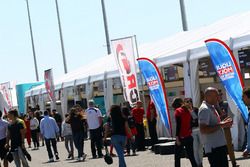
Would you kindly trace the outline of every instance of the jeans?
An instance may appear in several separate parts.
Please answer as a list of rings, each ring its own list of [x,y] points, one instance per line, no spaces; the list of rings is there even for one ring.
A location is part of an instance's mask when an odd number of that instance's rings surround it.
[[[16,167],[21,167],[21,163],[22,162],[22,166],[25,167],[29,167],[29,166],[24,154],[23,153],[21,147],[19,147],[13,152],[12,153],[12,154]],[[20,159],[21,161],[20,163]]]
[[[246,139],[247,137],[246,143],[247,141],[246,145],[246,148],[249,152],[250,150],[250,118],[248,121],[248,124],[246,132]]]
[[[115,148],[118,155],[119,161],[119,167],[126,167],[126,165],[124,157],[124,152],[123,148],[125,144],[126,140],[126,136],[118,135],[115,135],[111,136],[111,142]]]
[[[57,141],[61,140],[60,139],[60,137],[62,141],[63,139],[61,134],[62,130],[62,127],[60,122],[57,122],[57,126],[59,127],[59,135],[57,137]]]
[[[73,133],[73,138],[75,146],[78,151],[78,158],[82,157],[83,156],[84,142],[84,132],[77,132]]]
[[[175,167],[180,167],[181,165],[180,161],[181,157],[181,154],[184,146],[185,146],[186,152],[189,160],[190,160],[192,167],[197,167],[197,165],[194,157],[193,148],[193,140],[192,136],[187,137],[182,139],[180,139],[181,145],[175,145]]]
[[[209,153],[207,154],[210,165],[210,167],[228,167],[229,165],[228,166],[227,151],[227,146],[220,146],[222,147],[213,148],[211,153]]]
[[[97,147],[98,156],[103,156],[102,151],[102,133],[101,128],[96,128],[98,129],[92,129],[88,131],[90,131],[91,147],[92,156],[95,157],[96,155],[96,149]]]
[[[57,143],[56,138],[46,139],[45,137],[45,142],[47,151],[48,153],[49,159],[52,159],[53,157],[52,151],[51,149],[51,145],[52,143],[53,150],[55,155],[58,155],[57,147]]]
[[[200,132],[199,128],[195,128],[197,129],[193,129],[192,133],[193,139],[193,147],[194,155],[196,162],[198,166],[202,166],[203,152],[203,146],[201,142],[201,139]]]
[[[69,136],[65,136],[65,147],[68,153],[73,155],[71,156],[73,156],[74,148],[73,143],[73,139],[72,135],[67,135]],[[69,147],[70,144],[70,149]]]

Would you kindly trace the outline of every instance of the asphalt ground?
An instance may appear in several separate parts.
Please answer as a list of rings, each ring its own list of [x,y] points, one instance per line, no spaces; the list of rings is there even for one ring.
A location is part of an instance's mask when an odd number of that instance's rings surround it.
[[[33,161],[29,162],[30,167],[85,167],[118,167],[118,158],[114,156],[113,161],[114,161],[112,165],[108,165],[105,163],[103,158],[97,159],[92,159],[90,145],[90,141],[85,141],[84,151],[87,155],[87,159],[83,162],[79,162],[75,160],[67,160],[68,155],[66,150],[64,146],[64,142],[59,142],[57,143],[59,154],[60,160],[48,164],[48,156],[47,152],[46,147],[41,147],[37,150],[28,149],[28,152],[32,155],[32,160]],[[174,155],[157,155],[150,151],[151,150],[147,150],[142,152],[137,152],[137,156],[128,156],[124,158],[126,162],[128,167],[174,167]],[[242,152],[235,152],[235,156],[238,164],[242,167],[250,167],[250,158],[242,158]],[[181,162],[181,167],[190,167],[191,165],[188,159],[182,157]],[[203,160],[203,167],[210,167],[206,156]],[[13,161],[9,166],[12,167],[16,167]],[[75,151],[75,155],[77,155],[76,150]]]

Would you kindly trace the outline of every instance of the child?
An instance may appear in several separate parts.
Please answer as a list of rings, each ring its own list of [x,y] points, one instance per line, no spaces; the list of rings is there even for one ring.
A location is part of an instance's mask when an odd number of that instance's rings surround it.
[[[104,134],[106,134],[106,137],[111,137],[112,133],[112,127],[110,126],[112,126],[110,115],[107,119],[107,121],[103,126],[104,130]],[[110,153],[109,151],[110,156],[115,157],[116,156],[113,152],[113,146],[114,145],[110,144]],[[109,130],[109,132],[106,131]]]
[[[136,127],[135,125],[135,121],[133,117],[134,116],[131,116],[130,112],[128,107],[123,107],[122,110],[122,112],[125,118],[127,119],[129,127],[131,131],[132,135],[128,135],[128,132],[127,135],[127,143],[126,147],[127,151],[127,156],[130,156],[130,149],[132,149],[133,154],[131,155],[135,156],[136,154],[136,146],[135,142],[134,138],[135,140],[135,136],[137,133]]]
[[[62,127],[62,136],[64,137],[65,145],[66,148],[68,153],[68,159],[74,159],[74,154],[73,139],[71,125],[67,123],[64,121],[63,120]],[[70,115],[69,114],[65,114],[65,119],[68,119],[66,118]],[[70,150],[69,147],[69,142],[70,144]]]

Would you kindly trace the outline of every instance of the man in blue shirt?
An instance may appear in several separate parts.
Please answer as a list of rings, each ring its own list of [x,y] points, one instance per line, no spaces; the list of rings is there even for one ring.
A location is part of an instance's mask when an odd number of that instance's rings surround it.
[[[53,149],[56,160],[60,160],[59,159],[57,148],[57,143],[56,139],[58,134],[59,134],[59,128],[54,118],[50,117],[48,111],[44,111],[44,117],[41,121],[40,126],[41,135],[42,134],[45,140],[46,147],[48,152],[49,160],[49,162],[53,162],[54,161],[52,152],[51,147],[51,143],[53,148]]]
[[[244,158],[245,157],[248,157],[248,155],[250,152],[250,120],[248,117],[248,121],[247,136],[247,143],[246,148],[243,153]],[[249,107],[250,105],[250,88],[245,88],[243,91],[242,99],[246,106]]]

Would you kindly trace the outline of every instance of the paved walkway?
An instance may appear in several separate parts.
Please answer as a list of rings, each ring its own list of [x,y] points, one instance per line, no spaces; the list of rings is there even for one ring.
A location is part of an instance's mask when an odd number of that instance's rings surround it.
[[[66,150],[64,147],[64,143],[59,141],[58,146],[60,160],[56,162],[51,163],[47,163],[48,157],[47,152],[45,147],[40,147],[40,149],[38,150],[34,150],[28,149],[28,150],[32,157],[32,162],[29,162],[30,166],[31,167],[85,167],[83,166],[90,167],[103,167],[107,166],[112,167],[118,167],[118,159],[116,156],[113,160],[115,162],[111,165],[107,165],[104,161],[103,159],[91,159],[90,143],[89,141],[85,141],[85,151],[88,155],[85,161],[86,162],[78,162],[75,160],[66,160],[67,154]],[[174,156],[172,155],[156,155],[150,151],[148,150],[149,151],[142,152],[138,152],[138,156],[134,156],[126,157],[127,166],[130,167],[174,167]],[[250,159],[242,159],[241,156],[242,152],[236,152],[237,164],[238,164],[242,167],[250,167]],[[183,167],[189,167],[191,166],[188,160],[184,158],[181,160],[182,166]],[[208,163],[207,158],[204,158],[203,163],[204,163],[204,167],[209,167]],[[13,162],[10,166],[10,167],[14,167],[15,166]],[[76,156],[76,151],[75,154]]]

